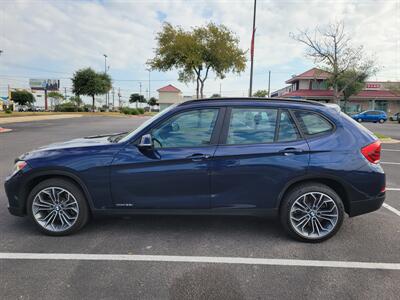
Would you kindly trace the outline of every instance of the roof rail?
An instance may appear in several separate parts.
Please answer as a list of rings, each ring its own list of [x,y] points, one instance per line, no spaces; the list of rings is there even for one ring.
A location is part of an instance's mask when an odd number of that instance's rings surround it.
[[[298,103],[315,105],[320,106],[324,106],[324,104],[317,101],[303,99],[283,98],[273,97],[273,98],[251,97],[223,97],[221,98],[210,98],[198,99],[186,101],[180,104],[180,106],[183,105],[187,105],[193,103],[203,102],[214,101],[242,101],[246,100],[249,101],[280,102],[285,102]]]

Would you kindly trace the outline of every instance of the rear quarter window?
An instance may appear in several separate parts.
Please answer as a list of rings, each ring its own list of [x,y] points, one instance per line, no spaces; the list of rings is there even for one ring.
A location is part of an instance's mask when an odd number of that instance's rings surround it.
[[[294,113],[301,129],[304,134],[309,135],[315,135],[324,133],[332,131],[334,127],[328,120],[319,114],[309,111],[295,111]]]

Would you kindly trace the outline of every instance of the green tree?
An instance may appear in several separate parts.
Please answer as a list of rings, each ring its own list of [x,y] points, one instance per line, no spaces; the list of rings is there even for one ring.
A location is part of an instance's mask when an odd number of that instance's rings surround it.
[[[176,68],[179,73],[179,81],[186,83],[196,81],[196,98],[203,97],[204,84],[209,74],[210,70],[214,71],[216,77],[222,79],[230,72],[240,73],[245,70],[246,63],[245,52],[239,48],[239,40],[233,32],[223,25],[218,25],[210,23],[202,27],[196,27],[189,31],[185,31],[180,27],[174,27],[168,23],[164,23],[163,30],[156,35],[157,46],[155,52],[155,57],[147,62],[152,70],[166,71]]]
[[[11,93],[11,97],[12,101],[22,106],[26,105],[30,106],[31,105],[35,102],[35,98],[34,98],[33,94],[27,91],[12,91]]]
[[[47,97],[51,99],[52,106],[58,105],[64,100],[65,100],[64,96],[60,93],[56,91],[50,91],[52,92],[48,92]]]
[[[95,95],[106,94],[112,87],[111,79],[108,74],[95,72],[92,68],[85,68],[87,69],[82,69],[75,72],[72,79],[73,87],[73,93],[79,96],[84,95],[92,97],[92,112],[95,108]]]
[[[143,95],[139,95],[138,93],[134,93],[130,95],[129,101],[130,103],[134,103],[136,104],[136,108],[138,108],[138,103],[146,103],[146,100]]]
[[[344,107],[343,109],[346,114],[347,111],[347,104],[349,100],[350,96],[358,94],[365,86],[365,80],[367,79],[368,75],[364,73],[360,73],[355,70],[347,70],[339,75],[337,79],[337,84],[338,88],[342,91],[342,98],[344,101]],[[328,84],[332,85],[332,84],[328,79]],[[356,78],[356,80],[352,79]]]
[[[366,58],[362,46],[357,47],[351,46],[351,38],[346,34],[343,21],[329,24],[324,27],[316,27],[313,31],[305,30],[300,31],[296,34],[291,33],[291,37],[302,44],[306,45],[307,49],[306,55],[314,60],[314,63],[319,64],[320,68],[330,73],[330,83],[333,88],[334,94],[332,99],[334,103],[338,103],[348,85],[351,85],[359,80],[359,75],[365,76],[370,76],[377,72],[378,68],[375,66],[375,62],[371,59]],[[347,81],[343,86],[343,77],[340,76],[347,71],[353,71],[344,76]],[[342,87],[338,86],[342,83]],[[355,77],[347,76],[354,75]]]
[[[154,97],[152,97],[148,100],[148,104],[152,107],[156,105],[158,100]]]
[[[214,94],[212,94],[210,98],[219,98],[222,96],[220,94],[216,93]]]
[[[69,101],[73,103],[77,106],[79,107],[83,104],[83,100],[78,96],[71,96],[70,98],[69,96]]]
[[[266,90],[260,90],[256,91],[253,95],[255,97],[266,97],[268,95],[268,91]]]

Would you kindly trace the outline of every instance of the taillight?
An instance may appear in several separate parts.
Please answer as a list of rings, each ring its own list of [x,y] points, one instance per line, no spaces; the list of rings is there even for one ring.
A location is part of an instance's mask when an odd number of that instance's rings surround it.
[[[361,149],[361,152],[366,159],[370,162],[375,164],[379,163],[381,154],[381,143],[380,141],[376,141],[366,146]]]

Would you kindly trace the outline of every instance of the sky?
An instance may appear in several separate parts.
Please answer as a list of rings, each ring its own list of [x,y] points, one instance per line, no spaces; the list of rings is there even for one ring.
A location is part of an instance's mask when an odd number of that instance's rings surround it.
[[[180,0],[166,1],[61,1],[18,1],[0,0],[0,50],[4,50],[0,57],[0,95],[5,95],[8,85],[17,88],[28,87],[29,78],[48,78],[61,80],[61,89],[71,96],[71,78],[74,71],[87,67],[104,72],[104,54],[108,55],[107,62],[115,90],[120,89],[123,100],[127,100],[130,94],[141,92],[148,96],[150,74],[150,95],[157,97],[157,89],[168,84],[172,84],[182,90],[184,95],[195,95],[195,85],[179,83],[176,69],[166,72],[147,71],[146,61],[153,57],[156,45],[155,36],[165,21],[188,29],[212,22],[225,25],[239,37],[241,49],[250,49],[253,9],[253,1],[221,1]],[[258,0],[257,5],[253,91],[268,88],[268,71],[271,71],[271,91],[284,87],[285,81],[295,74],[299,74],[314,66],[314,62],[305,56],[305,47],[290,37],[290,32],[296,32],[300,29],[312,29],[332,22],[343,21],[354,46],[363,45],[367,55],[373,57],[380,70],[371,80],[400,80],[400,0],[320,1],[315,0],[263,1]],[[229,74],[222,81],[211,74],[205,85],[205,96],[222,91],[222,96],[246,96],[248,92],[250,62],[242,74]]]

